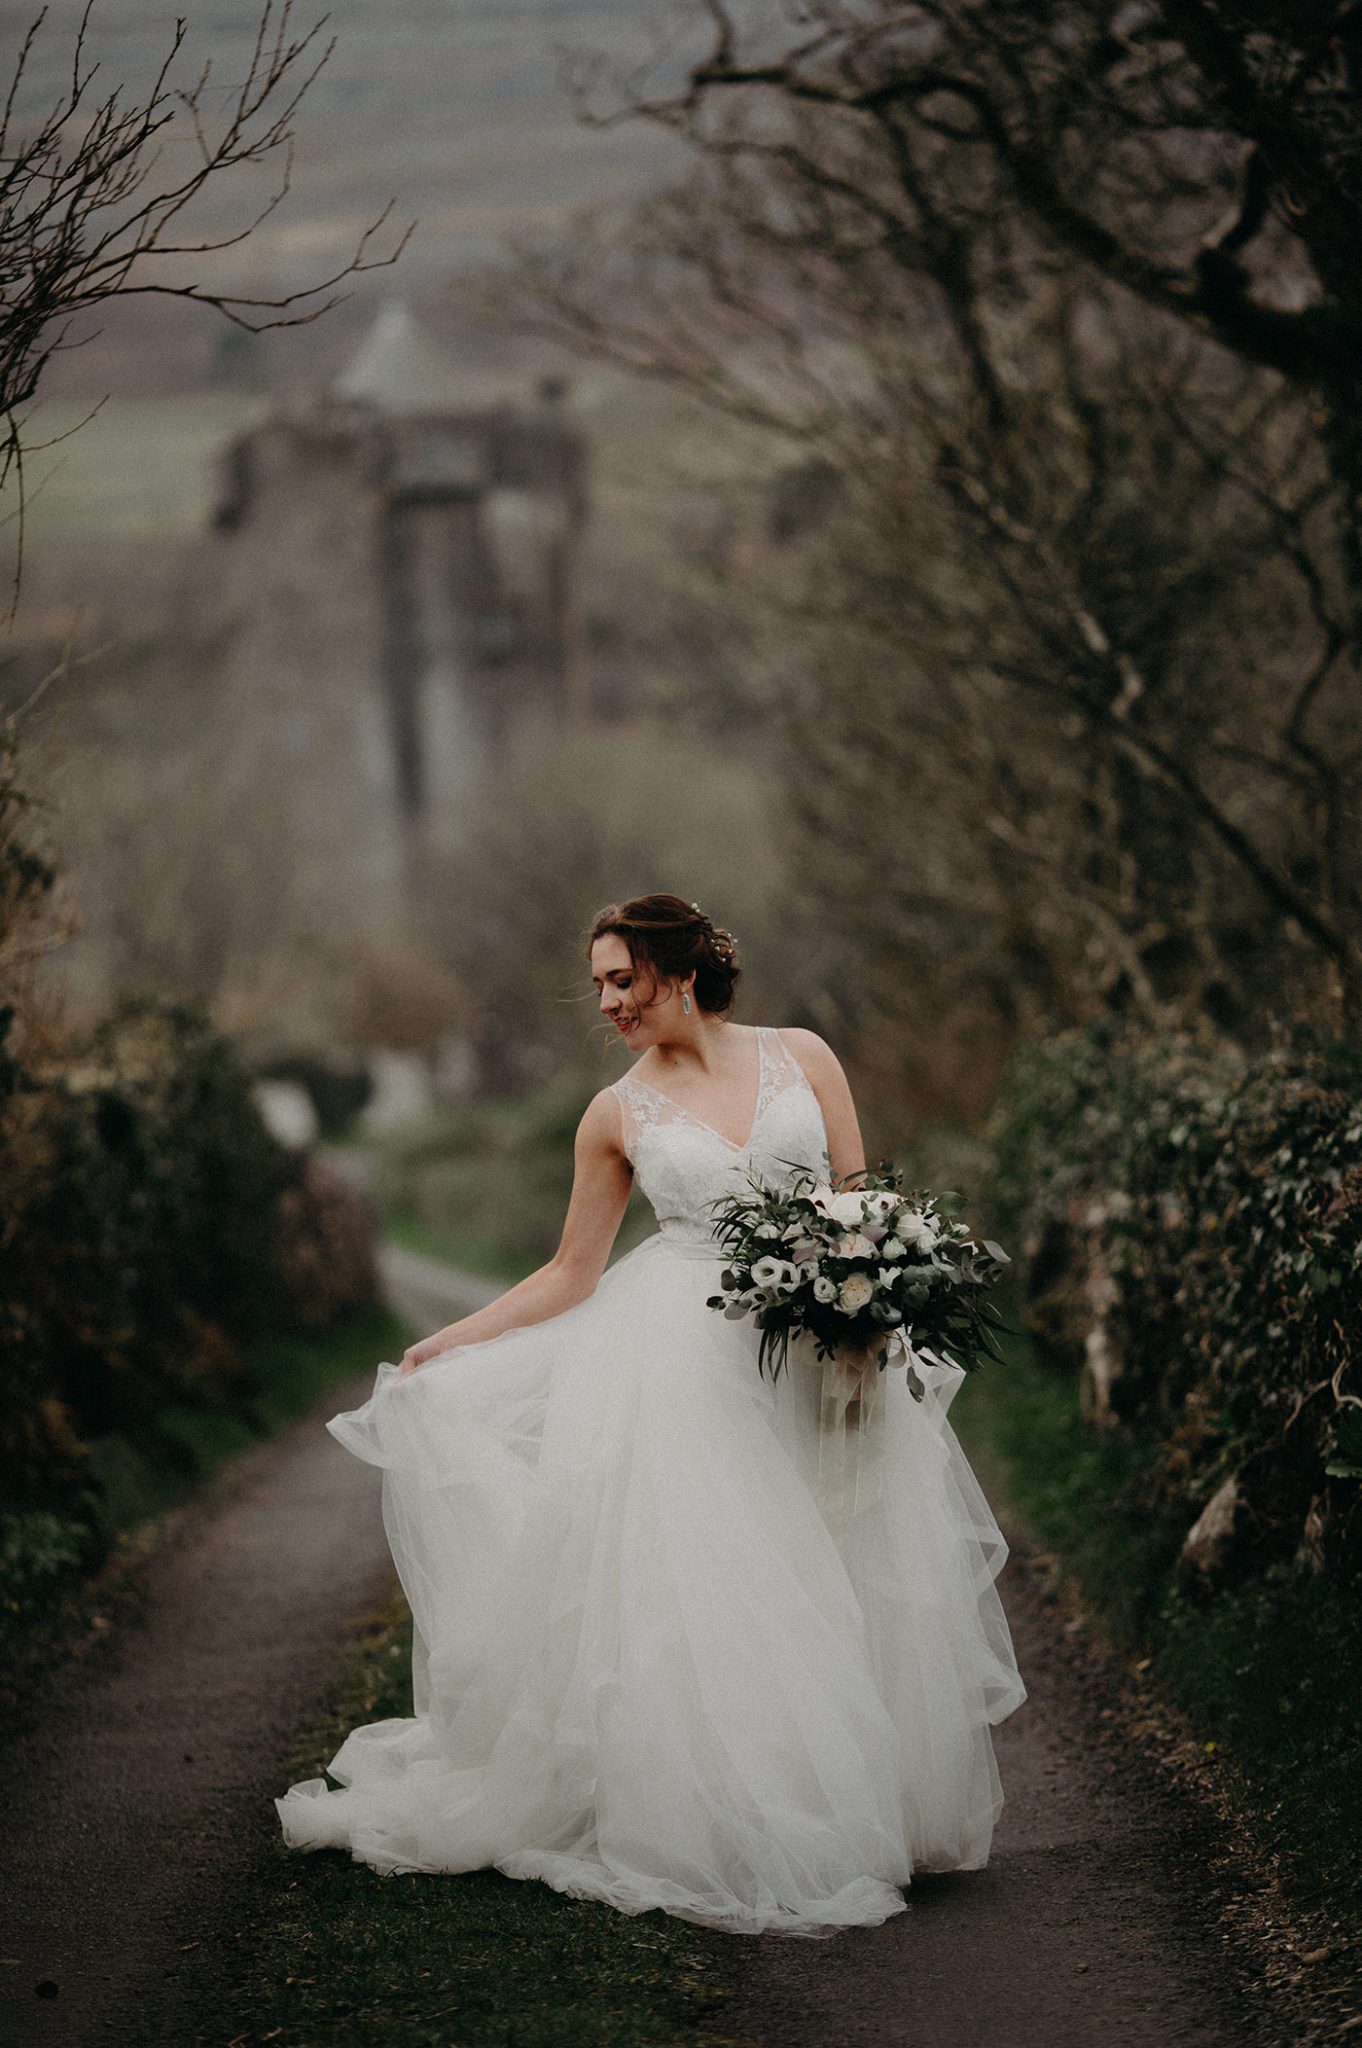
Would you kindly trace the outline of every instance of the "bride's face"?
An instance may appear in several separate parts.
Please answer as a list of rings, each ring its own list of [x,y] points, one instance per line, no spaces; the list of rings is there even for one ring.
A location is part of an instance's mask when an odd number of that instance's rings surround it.
[[[665,981],[654,984],[649,973],[637,974],[626,941],[616,933],[607,933],[593,943],[590,956],[593,981],[599,997],[601,1013],[632,1049],[654,1044],[666,1038],[668,1024],[679,1003],[679,992]]]

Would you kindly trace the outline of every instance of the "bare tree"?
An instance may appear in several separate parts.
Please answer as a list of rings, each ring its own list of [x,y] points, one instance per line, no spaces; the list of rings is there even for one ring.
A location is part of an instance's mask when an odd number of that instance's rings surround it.
[[[273,298],[244,295],[213,281],[213,259],[243,244],[283,202],[291,188],[298,108],[335,46],[322,38],[326,17],[296,31],[293,0],[264,0],[244,77],[224,90],[210,60],[179,82],[188,29],[181,18],[147,90],[103,89],[89,43],[94,0],[87,0],[75,32],[67,80],[55,103],[31,120],[22,111],[34,49],[47,28],[46,7],[32,20],[15,60],[0,120],[0,487],[23,456],[21,409],[33,398],[45,367],[92,313],[135,295],[162,295],[208,306],[240,327],[255,330],[311,322],[337,303],[346,280],[396,261],[412,229],[395,233],[380,247],[393,211],[391,202],[362,233],[350,259],[332,273]],[[194,210],[207,191],[225,190],[230,173],[263,169],[270,181],[265,197],[230,228],[205,235],[194,228]],[[172,139],[190,144],[187,163],[166,150]]]
[[[709,46],[667,92],[579,64],[576,79],[589,118],[659,121],[690,145],[691,173],[621,223],[602,216],[567,249],[525,253],[511,297],[527,323],[813,445],[857,486],[859,544],[822,577],[804,611],[880,627],[882,688],[920,735],[923,672],[953,704],[949,741],[970,764],[955,813],[995,891],[1005,881],[1018,951],[1035,954],[1043,922],[1016,907],[1047,890],[1098,956],[1092,979],[1157,1012],[1166,995],[1153,964],[1202,948],[1209,988],[1257,921],[1273,958],[1313,956],[1333,979],[1349,1030],[1362,1031],[1362,796],[1356,710],[1362,640],[1361,471],[1355,467],[1362,291],[1340,252],[1356,246],[1358,142],[1345,108],[1359,50],[1351,10],[1326,4],[1303,12],[1193,0],[1108,5],[810,0],[785,35],[745,33],[723,0],[706,0]],[[879,718],[834,718],[836,664],[826,662],[796,740],[824,764],[800,785],[853,838],[865,829],[864,784],[898,758]],[[892,919],[873,938],[903,942]]]
[[[948,468],[908,422],[892,452],[862,459],[820,547],[801,556],[800,644],[815,676],[796,729],[810,860],[842,870],[831,893],[849,927],[864,922],[867,958],[887,932],[932,967],[932,983],[990,980],[995,1008],[1022,1021],[1066,1021],[1112,1007],[1136,1010],[1155,1026],[1205,1017],[1243,1034],[1273,1007],[1328,1008],[1330,971],[1357,926],[1358,733],[1347,690],[1315,704],[1304,746],[1301,711],[1329,642],[1312,573],[1329,502],[1290,401],[1267,402],[1255,379],[1199,404],[1196,347],[1160,359],[1151,348],[1101,392],[1102,445],[1086,451],[1047,414],[1048,434],[1011,450],[1031,470],[1027,521],[1009,516],[991,475],[958,459]],[[851,886],[873,843],[871,890]]]
[[[815,0],[793,12],[791,33],[773,49],[769,29],[744,41],[739,14],[723,0],[702,0],[713,36],[676,91],[649,95],[644,74],[622,79],[599,61],[575,67],[584,117],[606,121],[641,118],[666,126],[713,163],[779,166],[805,211],[766,216],[770,246],[805,254],[810,219],[901,266],[931,274],[988,396],[1001,403],[968,314],[981,229],[991,222],[1024,227],[1037,252],[1059,253],[1250,362],[1310,391],[1325,413],[1326,441],[1345,500],[1356,639],[1362,649],[1362,290],[1355,253],[1362,244],[1362,20],[1351,0],[1101,0],[1047,0],[878,0],[868,8]],[[609,79],[619,104],[593,113],[591,93]]]

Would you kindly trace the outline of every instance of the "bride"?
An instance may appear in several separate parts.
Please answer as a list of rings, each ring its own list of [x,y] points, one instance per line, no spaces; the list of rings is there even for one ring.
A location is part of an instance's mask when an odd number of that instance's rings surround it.
[[[654,1908],[731,1931],[821,1934],[898,1914],[915,1871],[982,1868],[1003,1798],[989,1731],[1027,1698],[996,1585],[1008,1548],[946,1417],[960,1371],[924,1365],[925,1399],[913,1399],[902,1371],[883,1374],[879,1483],[852,1513],[838,1510],[820,1479],[820,1378],[797,1352],[775,1386],[757,1372],[758,1329],[706,1307],[721,1262],[710,1206],[752,1172],[772,1181],[798,1165],[846,1176],[866,1166],[854,1105],[838,1059],[816,1034],[729,1022],[740,967],[731,936],[682,898],[658,893],[605,909],[590,930],[590,965],[601,1011],[637,1060],[589,1104],[576,1135],[574,1183],[559,1248],[550,1262],[492,1303],[379,1367],[372,1398],[326,1425],[350,1452],[381,1467],[384,1526],[414,1619],[413,1716],[356,1727],[327,1768],[275,1801],[289,1847],[343,1849],[381,1873],[498,1870],[635,1913]],[[655,1209],[659,1230],[607,1271],[606,1262],[635,1181]]]

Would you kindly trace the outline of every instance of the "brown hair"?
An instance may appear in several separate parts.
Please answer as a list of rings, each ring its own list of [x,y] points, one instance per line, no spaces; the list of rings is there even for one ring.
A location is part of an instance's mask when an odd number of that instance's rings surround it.
[[[659,980],[675,981],[694,970],[694,995],[701,1010],[724,1015],[733,1007],[736,987],[742,971],[732,933],[715,925],[696,905],[668,893],[653,893],[604,907],[593,920],[588,936],[587,951],[602,936],[615,933],[625,941],[635,968],[650,972],[654,988]]]

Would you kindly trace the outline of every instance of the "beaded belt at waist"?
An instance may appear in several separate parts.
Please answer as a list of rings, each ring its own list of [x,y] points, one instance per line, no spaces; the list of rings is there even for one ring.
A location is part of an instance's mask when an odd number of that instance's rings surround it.
[[[713,1238],[690,1237],[664,1227],[657,1234],[657,1242],[669,1252],[690,1258],[706,1260],[716,1263],[722,1263],[727,1255]]]

